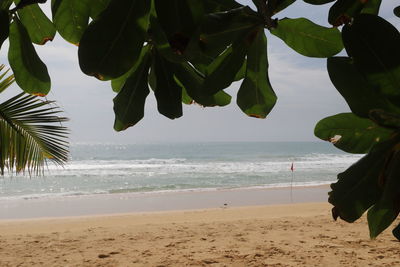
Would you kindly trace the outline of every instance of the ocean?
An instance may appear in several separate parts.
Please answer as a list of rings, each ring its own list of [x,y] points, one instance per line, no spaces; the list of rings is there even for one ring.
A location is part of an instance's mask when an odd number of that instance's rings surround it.
[[[362,156],[344,153],[327,143],[319,142],[210,142],[206,143],[140,144],[124,145],[98,144],[75,144],[71,146],[71,160],[63,167],[49,165],[43,177],[30,177],[26,175],[11,176],[7,175],[0,180],[0,200],[11,199],[31,199],[81,195],[136,193],[152,193],[182,191],[205,191],[247,188],[269,188],[293,186],[309,186],[329,184],[335,181],[338,173],[343,171]],[[290,169],[293,162],[294,172]]]

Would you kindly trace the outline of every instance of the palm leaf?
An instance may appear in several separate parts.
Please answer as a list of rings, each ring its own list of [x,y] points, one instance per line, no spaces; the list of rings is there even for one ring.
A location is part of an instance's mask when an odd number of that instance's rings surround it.
[[[2,176],[7,168],[10,171],[18,173],[28,171],[30,175],[33,174],[38,175],[42,174],[48,160],[53,162],[58,165],[62,165],[67,161],[69,152],[68,133],[68,129],[60,124],[67,121],[67,118],[58,116],[61,111],[58,107],[51,106],[55,101],[42,101],[36,96],[21,93],[0,104],[0,173]],[[1,93],[3,83],[0,81],[0,91]],[[11,79],[12,84],[13,78],[7,77],[6,79]],[[9,85],[10,82],[4,84]]]

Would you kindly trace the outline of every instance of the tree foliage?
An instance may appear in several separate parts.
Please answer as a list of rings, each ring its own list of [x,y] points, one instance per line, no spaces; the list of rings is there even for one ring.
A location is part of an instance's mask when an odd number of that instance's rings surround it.
[[[223,90],[236,81],[242,81],[237,96],[237,104],[243,112],[252,117],[265,118],[276,103],[276,96],[269,79],[266,30],[283,41],[296,52],[309,57],[327,58],[328,73],[333,84],[347,102],[352,112],[331,116],[320,121],[315,128],[315,134],[322,139],[330,141],[338,148],[351,153],[368,153],[363,158],[338,176],[338,182],[332,185],[329,200],[333,205],[332,216],[351,222],[357,219],[367,210],[371,236],[375,237],[392,223],[400,211],[400,49],[400,35],[397,29],[383,18],[378,16],[381,0],[303,0],[310,5],[331,4],[327,19],[331,27],[320,26],[305,18],[278,18],[279,12],[292,4],[296,0],[253,0],[256,10],[231,0],[101,0],[95,2],[86,0],[51,0],[52,19],[46,18],[38,4],[47,1],[31,0],[10,1],[4,0],[0,2],[0,42],[10,38],[9,60],[17,82],[29,94],[46,95],[50,87],[50,79],[44,64],[37,55],[32,43],[40,45],[53,38],[56,30],[66,41],[79,46],[78,53],[80,67],[83,72],[100,80],[109,81],[117,95],[114,99],[115,124],[113,129],[120,131],[137,124],[143,117],[145,102],[151,88],[156,96],[158,112],[171,119],[182,117],[182,104],[198,103],[203,106],[223,106],[229,104],[231,97]],[[399,238],[400,225],[392,232]],[[335,56],[345,48],[346,56]],[[399,6],[393,12],[400,17]]]

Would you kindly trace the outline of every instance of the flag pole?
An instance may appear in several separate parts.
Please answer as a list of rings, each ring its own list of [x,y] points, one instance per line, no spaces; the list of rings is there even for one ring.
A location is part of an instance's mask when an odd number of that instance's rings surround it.
[[[294,165],[292,161],[291,167],[290,169],[292,173],[291,179],[290,194],[290,198],[292,204],[293,202],[293,188],[294,172]]]

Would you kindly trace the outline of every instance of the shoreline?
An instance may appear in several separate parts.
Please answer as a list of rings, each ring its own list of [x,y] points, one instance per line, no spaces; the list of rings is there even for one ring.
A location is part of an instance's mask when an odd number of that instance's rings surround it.
[[[250,188],[211,190],[212,191],[189,191],[152,193],[128,193],[85,195],[71,196],[48,198],[5,200],[0,200],[0,221],[5,220],[62,217],[118,214],[148,212],[191,210],[207,209],[232,207],[255,206],[312,202],[326,202],[328,197],[327,192],[330,191],[329,185],[320,185],[318,186],[308,186],[265,188]]]

